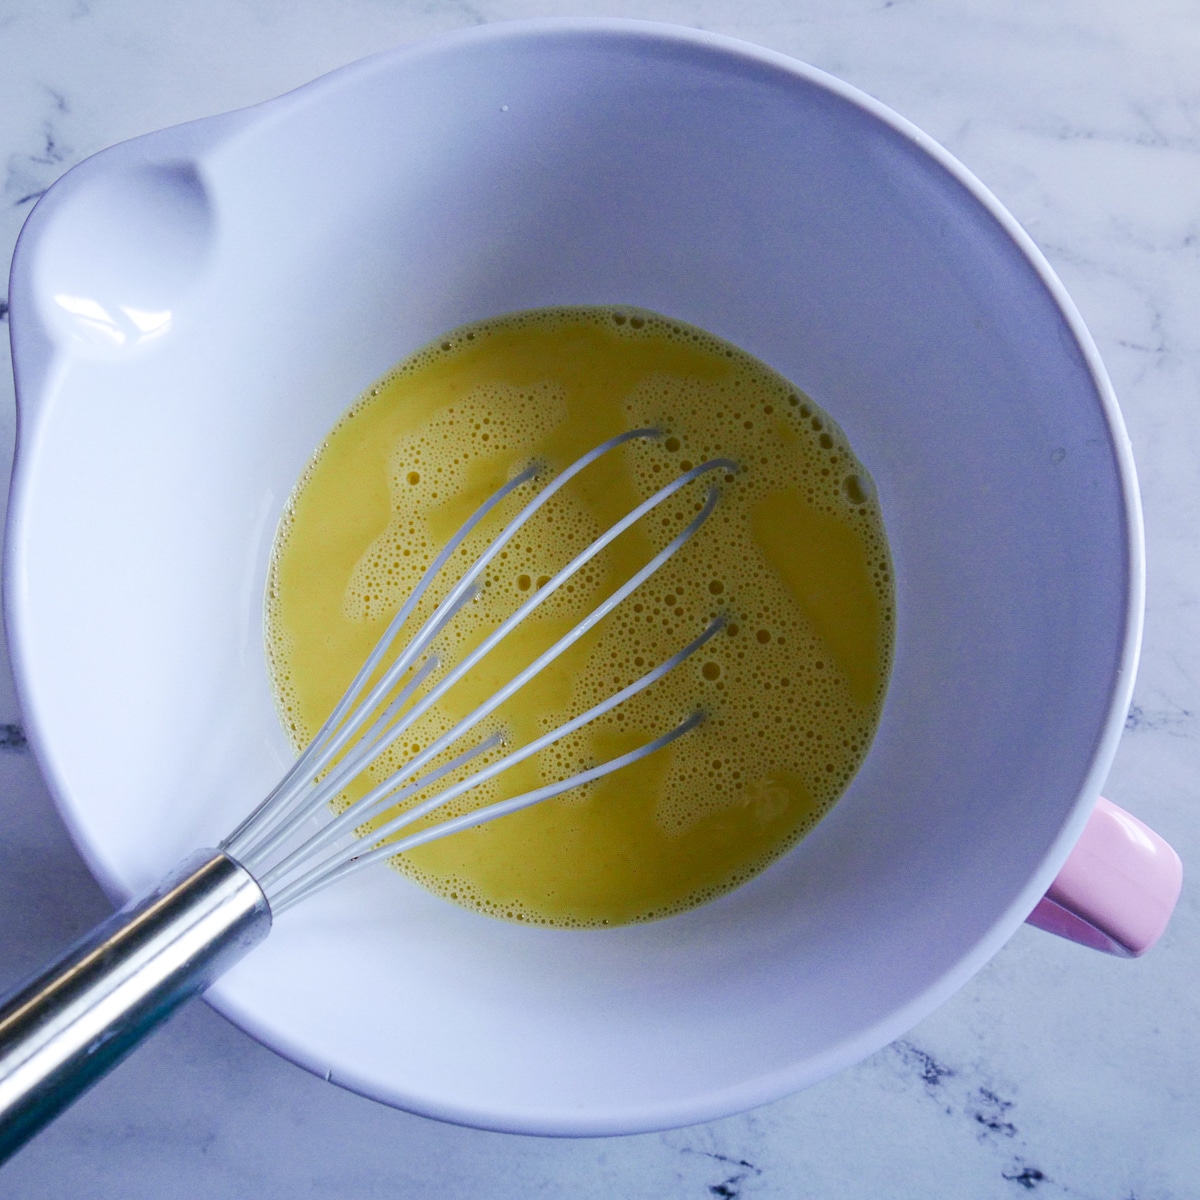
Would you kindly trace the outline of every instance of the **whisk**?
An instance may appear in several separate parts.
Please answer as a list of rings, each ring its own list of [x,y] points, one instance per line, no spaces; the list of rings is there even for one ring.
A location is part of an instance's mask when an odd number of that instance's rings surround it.
[[[494,732],[460,749],[489,716],[617,607],[697,533],[717,504],[719,491],[711,484],[696,515],[638,571],[495,693],[335,817],[329,803],[393,748],[410,728],[505,637],[625,531],[692,482],[711,473],[737,471],[731,459],[711,459],[678,475],[597,537],[439,678],[434,643],[479,591],[479,577],[525,523],[575,476],[623,443],[660,436],[650,428],[624,432],[595,447],[553,478],[506,524],[449,590],[389,663],[389,655],[437,577],[448,567],[475,529],[517,489],[543,475],[537,464],[517,474],[482,504],[433,560],[316,736],[276,787],[218,848],[198,851],[151,891],[128,904],[0,1003],[0,1163],[59,1113],[186,1000],[202,991],[268,934],[275,915],[370,864],[531,806],[619,770],[683,736],[704,718],[699,709],[644,745],[564,779],[406,833],[407,828],[622,704],[669,673],[719,632],[723,621],[717,617],[692,641],[632,683],[546,734],[505,753],[504,735]],[[381,817],[383,822],[359,839],[353,833]]]

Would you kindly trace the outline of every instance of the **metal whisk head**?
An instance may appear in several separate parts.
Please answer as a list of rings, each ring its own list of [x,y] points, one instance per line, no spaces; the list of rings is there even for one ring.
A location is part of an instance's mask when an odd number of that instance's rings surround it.
[[[698,514],[644,566],[504,686],[323,827],[304,836],[304,826],[382,755],[510,632],[627,529],[701,475],[738,469],[729,459],[711,459],[683,473],[626,514],[561,569],[436,682],[425,686],[440,663],[430,651],[433,641],[479,592],[478,579],[510,540],[563,486],[603,455],[630,440],[659,436],[656,429],[638,429],[613,437],[572,463],[527,503],[456,582],[374,684],[370,684],[434,580],[482,520],[511,493],[540,474],[537,466],[521,472],[480,506],[432,562],[315,738],[276,788],[220,847],[254,875],[276,914],[352,872],[422,844],[523,809],[619,770],[682,736],[704,719],[699,710],[643,746],[558,781],[396,838],[402,830],[613,709],[662,678],[712,638],[723,625],[717,618],[693,641],[629,685],[550,732],[514,750],[408,807],[361,839],[346,842],[352,831],[424,792],[466,764],[503,744],[498,733],[454,752],[485,719],[611,612],[692,538],[714,509],[719,493],[711,486]]]

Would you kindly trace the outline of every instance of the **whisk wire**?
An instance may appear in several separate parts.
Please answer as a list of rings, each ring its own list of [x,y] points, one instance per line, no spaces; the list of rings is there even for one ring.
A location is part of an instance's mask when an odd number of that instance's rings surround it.
[[[521,508],[456,582],[377,681],[362,695],[424,593],[481,521],[506,496],[538,473],[537,466],[527,468],[481,505],[424,572],[416,588],[401,607],[344,696],[283,783],[222,847],[253,871],[273,905],[289,905],[362,864],[532,804],[618,769],[679,737],[702,718],[698,713],[637,750],[535,791],[482,808],[394,842],[388,841],[404,828],[570,734],[657,681],[714,636],[723,622],[715,621],[693,642],[623,689],[550,732],[398,814],[369,835],[371,850],[356,842],[330,852],[331,844],[411,797],[417,797],[453,771],[501,743],[497,733],[428,772],[420,773],[558,658],[655,573],[696,533],[712,512],[719,494],[711,487],[694,518],[632,576],[496,692],[332,820],[266,866],[295,837],[303,823],[325,807],[353,780],[385,754],[401,736],[524,620],[625,531],[688,485],[711,471],[737,471],[737,464],[727,459],[712,459],[682,473],[615,522],[548,580],[422,695],[417,692],[439,664],[429,647],[479,591],[478,580],[488,564],[551,496],[602,455],[633,439],[658,436],[657,429],[638,429],[612,437],[575,461]],[[411,677],[388,699],[405,674]]]
[[[691,468],[642,502],[604,532],[520,606],[401,716],[397,723],[361,754],[355,774],[364,770],[385,753],[407,730],[480,662],[504,638],[603,549],[644,516],[703,474],[716,470],[734,471],[738,467],[730,459],[714,459]],[[719,494],[711,488],[699,514],[643,567],[511,681],[412,758],[404,766],[360,800],[360,804],[375,802],[411,777],[481,721],[575,643],[662,566],[697,531],[711,513]],[[336,781],[322,780],[305,802],[294,809],[286,823],[279,823],[269,838],[247,849],[241,861],[255,869],[300,823],[336,796],[350,775],[340,773]],[[515,520],[493,543],[492,549],[519,529]],[[367,707],[379,693],[376,687],[362,706]],[[583,457],[593,462],[603,446]],[[526,506],[524,520],[530,515],[531,504]],[[429,627],[428,622],[417,639],[421,639]]]

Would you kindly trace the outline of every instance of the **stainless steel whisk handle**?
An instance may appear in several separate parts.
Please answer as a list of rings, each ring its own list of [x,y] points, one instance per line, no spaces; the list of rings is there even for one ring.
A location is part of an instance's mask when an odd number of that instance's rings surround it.
[[[267,935],[271,925],[271,907],[254,877],[233,859],[220,851],[206,850],[193,855],[148,894],[134,900],[82,938],[49,967],[0,1001],[0,1163],[14,1152],[116,1064],[185,1001],[198,994]]]

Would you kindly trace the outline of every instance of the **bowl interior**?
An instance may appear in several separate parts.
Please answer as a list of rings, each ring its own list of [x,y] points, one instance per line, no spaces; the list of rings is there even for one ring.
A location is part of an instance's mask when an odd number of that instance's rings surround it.
[[[1025,915],[1061,861],[1108,764],[1132,674],[1137,566],[1130,469],[1115,410],[1086,340],[1037,255],[962,170],[875,103],[796,63],[725,40],[657,27],[598,23],[496,27],[370,60],[255,110],[149,136],[102,153],[69,174],[39,205],[18,247],[11,300],[22,426],[9,539],[8,603],[22,697],[48,778],[86,855],[114,893],[146,886],[193,848],[218,842],[291,760],[268,691],[262,648],[262,588],[275,523],[301,468],[336,417],[374,378],[425,341],[461,323],[531,306],[620,302],[660,310],[737,343],[807,389],[844,427],[879,489],[896,568],[899,630],[890,694],[875,745],[846,796],[811,837],[749,885],[706,907],[654,925],[574,933],[514,927],[450,907],[390,872],[369,873],[283,917],[268,942],[213,990],[218,1006],[282,1052],[350,1087],[413,1110],[496,1128],[552,1133],[626,1132],[719,1116],[812,1082],[894,1037],[976,969]]]

